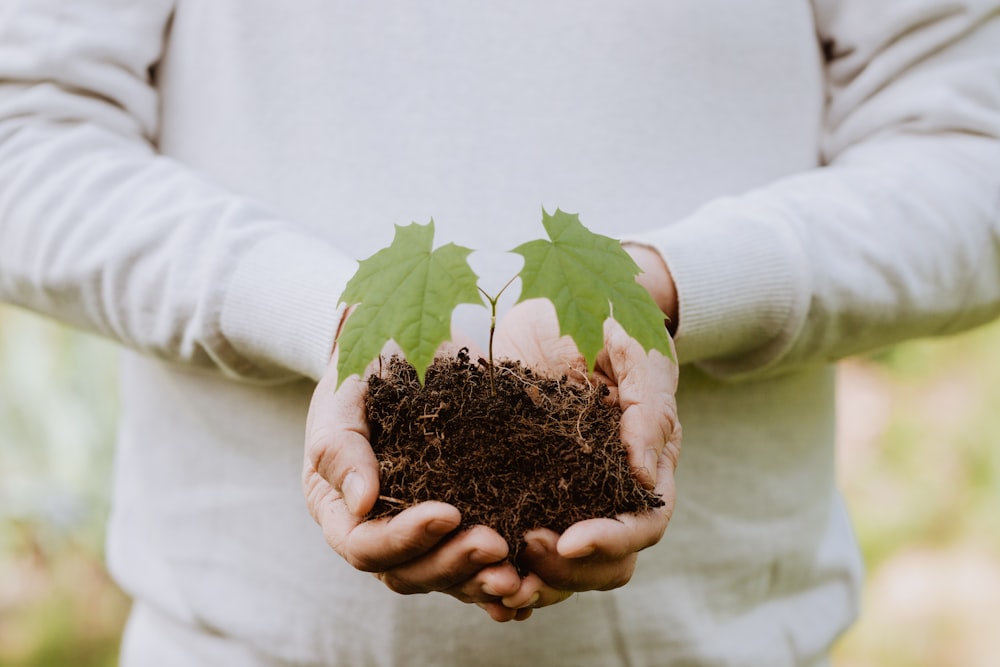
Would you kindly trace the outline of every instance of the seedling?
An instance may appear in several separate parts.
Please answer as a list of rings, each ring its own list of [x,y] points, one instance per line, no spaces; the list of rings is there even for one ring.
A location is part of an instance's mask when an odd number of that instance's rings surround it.
[[[362,375],[390,339],[396,342],[403,355],[416,370],[421,384],[439,346],[450,339],[452,311],[461,303],[483,304],[484,297],[491,310],[489,361],[492,387],[493,357],[492,343],[499,297],[518,276],[523,284],[518,302],[533,298],[546,298],[554,305],[561,334],[570,336],[579,348],[589,371],[593,371],[597,356],[604,344],[603,324],[611,316],[648,352],[654,349],[673,359],[662,311],[635,278],[641,271],[617,240],[591,232],[574,215],[558,210],[551,216],[543,210],[543,225],[550,239],[529,241],[511,250],[525,259],[524,267],[494,296],[478,287],[478,278],[466,260],[472,250],[452,243],[433,249],[434,224],[397,226],[393,243],[360,263],[339,301],[356,308],[345,323],[339,336],[338,384],[353,374]]]

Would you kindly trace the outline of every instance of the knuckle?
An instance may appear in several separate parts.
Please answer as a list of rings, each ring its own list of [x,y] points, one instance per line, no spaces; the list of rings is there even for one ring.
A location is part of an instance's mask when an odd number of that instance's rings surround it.
[[[449,563],[437,571],[429,578],[428,585],[432,590],[447,590],[452,589],[467,597],[479,599],[478,593],[480,586],[479,582],[474,580],[466,581],[468,575],[460,567],[453,563]]]
[[[479,604],[495,600],[495,598],[484,594],[477,590],[471,590],[464,586],[443,589],[440,591],[456,599],[461,602],[468,604]]]
[[[383,569],[382,564],[368,554],[354,552],[342,543],[336,545],[330,544],[353,568],[365,572],[376,573]]]
[[[349,463],[347,453],[343,447],[339,447],[332,438],[328,438],[320,444],[316,444],[307,451],[307,465],[320,476],[339,488],[340,479],[349,471]]]
[[[405,595],[411,595],[429,592],[431,590],[420,584],[401,578],[390,572],[384,572],[379,577],[383,584],[392,591],[398,594]]]
[[[320,464],[330,457],[335,455],[338,448],[335,445],[336,439],[333,429],[326,427],[315,427],[307,436],[305,447],[307,465],[311,465],[315,469],[320,469]]]
[[[570,591],[584,591],[595,587],[587,581],[587,577],[583,576],[579,573],[556,573],[543,577],[548,586],[556,589]]]
[[[323,450],[328,447],[330,442],[334,439],[333,430],[330,425],[313,421],[307,431],[305,439],[305,447],[308,460],[314,460]]]
[[[634,538],[629,542],[628,553],[621,556],[636,559],[639,552],[658,544],[665,534],[670,518],[673,503],[670,496],[661,496],[666,504],[651,511],[646,515],[640,517],[639,522],[636,526]]]
[[[607,582],[598,590],[606,591],[616,589],[624,586],[631,580],[635,567],[635,557],[627,559],[622,568],[616,569]]]
[[[570,590],[555,590],[546,595],[542,595],[540,599],[536,604],[532,605],[533,608],[541,608],[558,604],[568,599],[574,595],[574,591]]]
[[[387,545],[393,553],[404,555],[415,555],[421,553],[425,548],[421,535],[410,531],[402,534],[393,534],[388,538]]]

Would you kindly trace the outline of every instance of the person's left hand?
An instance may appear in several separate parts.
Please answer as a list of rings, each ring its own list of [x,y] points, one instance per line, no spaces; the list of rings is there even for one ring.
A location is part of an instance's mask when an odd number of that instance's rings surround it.
[[[648,353],[613,320],[605,322],[605,347],[599,356],[591,380],[605,383],[611,392],[608,400],[618,402],[622,408],[621,439],[627,448],[631,467],[638,480],[663,498],[665,506],[645,513],[622,515],[614,519],[590,519],[572,525],[560,535],[542,528],[527,533],[523,562],[530,571],[516,594],[505,596],[501,602],[480,603],[491,615],[503,613],[501,608],[523,610],[551,605],[566,599],[575,591],[608,590],[627,584],[634,570],[638,551],[658,543],[667,527],[675,501],[674,473],[680,453],[681,431],[676,412],[677,364],[655,351]],[[560,336],[553,306],[545,300],[532,300],[516,305],[499,323],[495,339],[495,356],[520,360],[540,373],[587,380],[586,366],[573,340]]]
[[[443,592],[465,603],[493,604],[495,608],[484,608],[497,621],[526,619],[529,612],[501,608],[500,599],[517,591],[521,582],[514,567],[505,560],[508,552],[506,541],[494,530],[482,525],[459,531],[461,516],[456,507],[442,502],[424,502],[408,508],[394,517],[368,521],[364,519],[379,496],[379,467],[369,441],[369,429],[364,403],[367,383],[357,376],[348,377],[338,389],[336,352],[313,395],[307,418],[303,475],[303,486],[307,507],[332,548],[354,568],[375,574],[389,589],[402,594]],[[375,361],[369,371],[378,369]]]

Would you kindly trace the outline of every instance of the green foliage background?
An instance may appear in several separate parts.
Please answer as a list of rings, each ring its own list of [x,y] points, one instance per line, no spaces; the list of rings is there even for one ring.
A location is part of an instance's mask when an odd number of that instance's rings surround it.
[[[74,332],[10,307],[0,306],[0,666],[50,667],[65,666],[95,667],[115,664],[120,633],[130,603],[110,580],[103,567],[104,526],[107,517],[115,424],[117,416],[117,351],[110,343]]]
[[[983,667],[995,665],[1000,649],[1000,473],[1000,327],[999,323],[947,340],[913,342],[874,356],[847,361],[840,367],[839,472],[869,569],[862,620],[837,644],[835,667]],[[107,342],[76,333],[15,309],[0,306],[0,667],[109,666],[115,664],[118,638],[128,609],[128,600],[110,581],[101,565],[116,414],[116,348]]]

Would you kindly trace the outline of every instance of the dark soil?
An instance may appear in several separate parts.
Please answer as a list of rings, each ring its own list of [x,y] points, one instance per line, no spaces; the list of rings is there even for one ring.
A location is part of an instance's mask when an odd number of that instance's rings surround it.
[[[515,362],[504,361],[495,366],[496,397],[491,395],[487,361],[473,362],[463,349],[455,359],[438,359],[427,372],[424,386],[420,385],[414,368],[396,356],[385,363],[380,376],[370,376],[367,403],[372,445],[380,463],[382,495],[368,518],[391,516],[421,501],[438,500],[452,504],[463,514],[462,528],[484,523],[497,531],[510,545],[509,561],[515,563],[524,546],[523,535],[532,528],[545,527],[561,533],[574,522],[597,517],[613,518],[619,514],[643,511],[664,505],[661,498],[637,482],[630,471],[625,448],[618,435],[621,409],[605,400],[609,391],[602,385],[580,387],[564,378],[552,379],[539,376]]]

